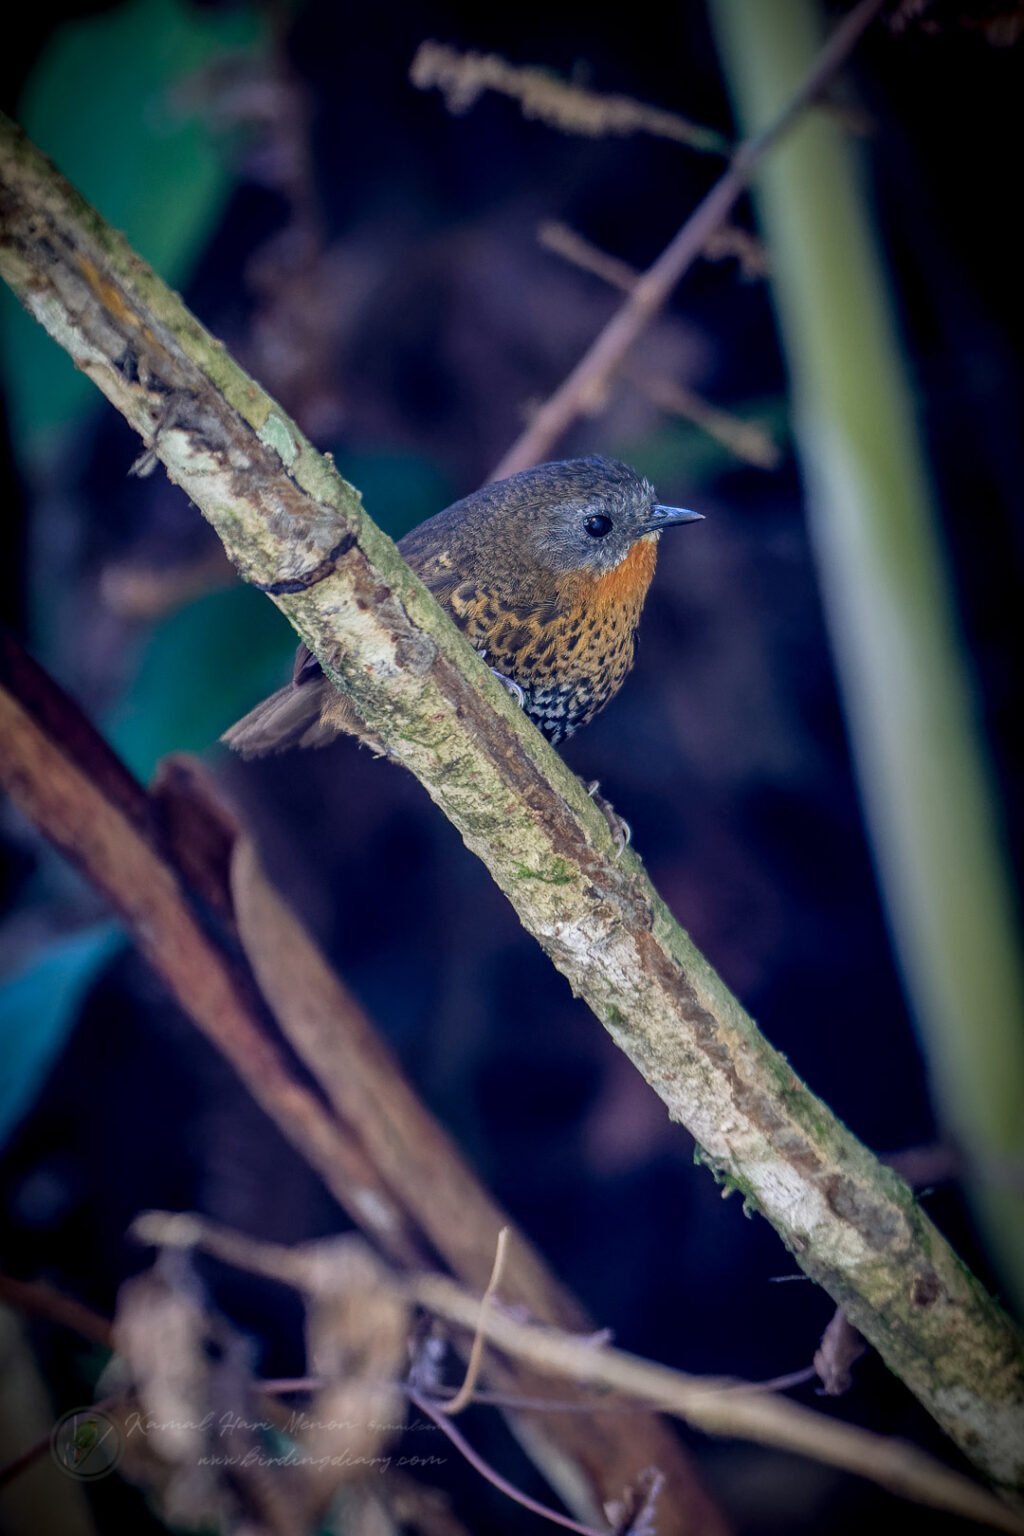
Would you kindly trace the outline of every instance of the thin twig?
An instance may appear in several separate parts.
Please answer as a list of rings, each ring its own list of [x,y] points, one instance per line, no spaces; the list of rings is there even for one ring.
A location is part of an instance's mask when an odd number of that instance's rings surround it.
[[[409,1399],[420,1411],[437,1425],[470,1464],[483,1476],[509,1498],[536,1514],[583,1536],[607,1536],[606,1532],[599,1532],[594,1527],[580,1523],[540,1503],[518,1489],[485,1461],[449,1419],[447,1411],[440,1408],[411,1388],[406,1388]]]
[[[1024,1518],[986,1490],[914,1446],[836,1420],[770,1392],[754,1390],[735,1380],[694,1377],[556,1329],[517,1321],[506,1310],[480,1308],[480,1298],[444,1276],[429,1274],[407,1277],[390,1276],[381,1265],[379,1284],[397,1284],[409,1301],[472,1332],[480,1331],[503,1353],[529,1364],[539,1375],[616,1392],[640,1404],[648,1402],[710,1434],[733,1436],[794,1452],[859,1475],[897,1494],[928,1506],[957,1513],[1018,1536],[1024,1536]],[[198,1247],[243,1268],[304,1288],[331,1286],[331,1268],[319,1244],[296,1250],[256,1241],[192,1215],[151,1211],[137,1218],[131,1231],[146,1242],[169,1247]],[[428,1409],[407,1385],[408,1396],[426,1413]],[[442,1402],[435,1409],[444,1416]]]
[[[487,1309],[499,1285],[505,1261],[510,1229],[505,1225],[498,1234],[493,1266],[489,1282],[480,1302],[480,1322],[475,1333],[464,1379],[459,1391],[444,1406],[444,1413],[454,1415],[462,1411],[472,1402],[483,1354],[485,1336],[482,1329],[482,1323]]]
[[[781,452],[767,432],[755,423],[745,421],[714,405],[692,390],[667,377],[648,374],[627,363],[622,374],[664,412],[676,415],[692,423],[739,458],[760,469],[769,470],[777,468],[781,460]]]
[[[528,426],[495,467],[492,478],[500,479],[548,458],[563,435],[593,401],[602,398],[627,353],[735,205],[765,154],[836,74],[882,6],[885,0],[860,0],[835,29],[799,88],[774,121],[739,147],[730,166],[647,271],[571,373],[532,418]]]
[[[641,274],[635,267],[621,259],[613,256],[587,239],[562,221],[546,220],[537,227],[537,240],[541,246],[579,269],[598,277],[605,283],[623,293],[632,293]]]
[[[65,1294],[46,1281],[25,1281],[0,1273],[0,1300],[21,1311],[34,1314],[75,1332],[105,1349],[112,1349],[111,1322],[75,1298]]]
[[[257,1379],[254,1384],[259,1391],[271,1396],[285,1395],[300,1392],[318,1392],[328,1385],[327,1378],[319,1376],[301,1376],[303,1377]]]
[[[776,1393],[780,1394],[816,1380],[817,1373],[812,1365],[771,1378],[744,1384],[745,1390]]]
[[[690,421],[736,455],[759,468],[770,469],[777,467],[781,457],[778,447],[763,429],[715,406],[696,392],[667,377],[651,376],[636,366],[624,366],[623,375],[661,409]],[[545,247],[580,269],[589,272],[620,291],[631,294],[640,279],[640,274],[628,264],[602,250],[563,223],[549,220],[538,228],[538,240]]]
[[[551,1329],[524,1323],[493,1309],[480,1320],[476,1300],[444,1277],[429,1275],[407,1282],[408,1295],[429,1311],[467,1328],[480,1326],[499,1349],[529,1362],[540,1373],[585,1383],[653,1404],[708,1433],[736,1436],[785,1449],[855,1473],[901,1496],[934,1508],[947,1510],[1020,1536],[1024,1530],[1024,1518],[987,1491],[910,1444],[843,1423],[770,1392],[751,1390],[746,1384],[695,1378],[614,1349],[593,1347]]]

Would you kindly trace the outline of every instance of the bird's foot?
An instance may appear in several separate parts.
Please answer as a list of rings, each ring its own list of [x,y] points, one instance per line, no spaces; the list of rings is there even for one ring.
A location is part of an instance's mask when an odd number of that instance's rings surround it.
[[[520,708],[525,708],[525,693],[521,686],[511,679],[491,667],[492,674],[504,685],[507,690],[516,700]]]
[[[609,801],[599,793],[599,781],[595,780],[586,786],[588,793],[602,814],[610,830],[616,849],[616,858],[620,857],[631,840],[631,828],[628,822],[617,814]]]
[[[495,668],[491,667],[492,674],[504,685],[507,690],[516,700],[520,708],[525,708],[525,693],[521,686]],[[482,660],[486,660],[487,651],[482,649],[478,653]]]

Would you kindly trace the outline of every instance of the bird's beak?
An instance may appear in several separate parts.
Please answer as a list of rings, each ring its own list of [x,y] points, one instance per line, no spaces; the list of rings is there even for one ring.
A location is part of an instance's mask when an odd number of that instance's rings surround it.
[[[647,532],[655,532],[669,526],[678,525],[704,520],[704,515],[693,511],[662,505],[653,505],[647,527]]]

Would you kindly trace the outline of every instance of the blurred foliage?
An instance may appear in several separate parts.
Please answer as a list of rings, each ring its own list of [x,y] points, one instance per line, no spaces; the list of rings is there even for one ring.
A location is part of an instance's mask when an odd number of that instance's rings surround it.
[[[287,680],[298,637],[266,596],[242,585],[200,597],[157,623],[144,644],[136,673],[105,722],[105,734],[134,773],[147,782],[161,756],[172,751],[204,752],[234,720]],[[357,485],[381,526],[395,539],[446,504],[451,495],[438,470],[415,455],[365,451],[346,455],[341,469]]]
[[[114,924],[104,922],[46,944],[0,991],[0,1145],[5,1141],[34,1100],[74,1023],[86,994],[116,949],[124,942],[124,936]]]
[[[374,521],[396,541],[413,527],[444,508],[455,498],[451,484],[435,464],[423,457],[398,450],[389,445],[378,448],[347,449],[337,455],[339,471],[362,493],[363,502]]]
[[[105,723],[105,734],[132,771],[146,783],[160,758],[170,751],[195,752],[206,750],[230,724],[263,696],[286,682],[297,637],[284,618],[262,593],[241,585],[201,597],[157,623],[143,648],[137,673]]]
[[[262,33],[258,13],[249,8],[199,9],[177,0],[134,0],[98,15],[67,22],[53,34],[31,72],[17,110],[24,129],[52,158],[64,174],[169,282],[180,281],[206,243],[223,206],[230,180],[219,148],[203,116],[202,72],[232,50],[255,47]],[[0,299],[0,363],[6,376],[12,436],[20,454],[42,454],[51,431],[96,402],[93,386],[4,289]]]

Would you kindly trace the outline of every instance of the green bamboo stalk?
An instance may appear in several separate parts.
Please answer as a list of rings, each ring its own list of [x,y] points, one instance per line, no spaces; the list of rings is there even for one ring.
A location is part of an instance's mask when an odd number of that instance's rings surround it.
[[[1024,1166],[1024,976],[1015,903],[1000,817],[955,609],[901,347],[856,152],[834,119],[817,112],[798,126],[756,175],[756,201],[771,255],[774,298],[789,369],[809,518],[853,754],[881,889],[907,994],[925,1050],[939,1113],[964,1155],[969,1195],[1007,1289],[1024,1311],[1024,1195],[999,1177]],[[710,0],[722,58],[741,121],[750,129],[770,119],[821,48],[822,18],[815,0],[773,0],[773,4]]]

